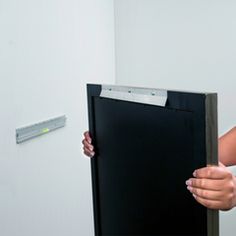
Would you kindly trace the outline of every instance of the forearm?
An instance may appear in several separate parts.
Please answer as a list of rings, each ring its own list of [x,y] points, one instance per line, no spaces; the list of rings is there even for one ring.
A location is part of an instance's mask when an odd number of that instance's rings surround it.
[[[235,127],[231,129],[226,133],[219,138],[218,146],[219,154],[219,161],[223,163],[224,165],[229,166],[236,165],[236,127]]]

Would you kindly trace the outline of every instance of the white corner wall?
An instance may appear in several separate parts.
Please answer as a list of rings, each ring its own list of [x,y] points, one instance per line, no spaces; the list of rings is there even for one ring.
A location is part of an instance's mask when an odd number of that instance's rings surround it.
[[[116,31],[115,35],[116,55],[116,84],[125,85],[150,87],[179,90],[185,90],[214,92],[218,92],[218,98],[219,136],[236,125],[236,111],[235,107],[236,95],[236,13],[236,2],[231,0],[177,0],[115,0],[115,27]],[[234,236],[236,231],[236,209],[226,212],[221,212],[220,217],[220,231],[222,236]],[[232,171],[236,171],[232,167]]]
[[[90,172],[90,161],[82,154],[82,133],[88,129],[87,112],[86,83],[114,83],[114,15],[113,0],[70,0],[66,1],[58,0],[0,0],[0,101],[1,117],[0,128],[1,132],[0,139],[0,236],[93,236],[92,199]],[[15,129],[19,127],[63,114],[67,116],[67,126],[64,128],[19,145],[15,141]]]

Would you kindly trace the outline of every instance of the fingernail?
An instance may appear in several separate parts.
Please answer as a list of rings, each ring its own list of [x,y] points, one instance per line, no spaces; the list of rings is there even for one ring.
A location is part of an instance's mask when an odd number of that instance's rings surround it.
[[[192,185],[192,181],[190,179],[185,182],[187,186],[188,185]]]
[[[93,151],[93,146],[91,146],[89,147],[90,151]]]
[[[91,144],[91,139],[88,139],[89,144]]]
[[[194,194],[192,194],[194,198],[198,197]]]
[[[193,176],[196,177],[196,169],[193,173]]]
[[[92,152],[90,156],[93,157],[95,154],[95,152]]]
[[[192,191],[192,187],[191,186],[187,186],[187,189],[191,192]]]

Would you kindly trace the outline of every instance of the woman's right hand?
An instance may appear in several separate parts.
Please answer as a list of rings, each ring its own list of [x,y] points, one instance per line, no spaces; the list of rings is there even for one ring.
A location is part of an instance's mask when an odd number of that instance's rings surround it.
[[[84,138],[82,142],[83,146],[84,154],[88,156],[89,157],[93,157],[95,154],[93,145],[91,144],[92,142],[92,140],[88,131],[87,131],[85,132],[84,133]]]

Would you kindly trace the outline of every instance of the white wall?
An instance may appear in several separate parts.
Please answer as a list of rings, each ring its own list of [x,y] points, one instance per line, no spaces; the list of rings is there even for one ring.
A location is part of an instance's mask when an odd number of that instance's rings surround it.
[[[66,1],[58,0],[0,0],[0,107],[1,111],[0,134],[0,236],[93,236],[92,199],[90,173],[90,162],[82,153],[82,132],[88,129],[87,116],[86,83],[114,83],[114,18],[113,1],[107,0],[70,0]],[[63,114],[68,118],[67,127],[19,145],[15,144],[15,128],[16,128]]]
[[[236,125],[236,111],[235,107],[236,95],[235,91],[236,85],[236,2],[232,0],[144,0],[115,0],[116,58],[116,82],[121,85],[142,86],[146,87],[167,88],[177,90],[184,90],[217,92],[218,96],[219,136]],[[220,230],[222,236],[234,236],[236,231],[236,209],[229,212],[221,212],[220,219],[221,219]]]

